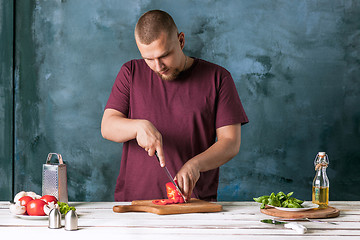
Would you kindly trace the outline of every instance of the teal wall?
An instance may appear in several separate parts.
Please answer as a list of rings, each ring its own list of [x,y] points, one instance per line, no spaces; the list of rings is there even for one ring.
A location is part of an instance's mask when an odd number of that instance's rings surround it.
[[[103,110],[115,78],[122,64],[133,58],[140,58],[133,36],[133,30],[137,20],[142,13],[151,9],[161,9],[170,13],[186,38],[185,51],[188,55],[204,59],[222,65],[231,72],[250,122],[242,128],[242,143],[240,153],[231,161],[222,167],[219,188],[219,200],[250,200],[255,196],[280,191],[295,191],[295,197],[311,200],[311,184],[314,174],[313,159],[318,151],[327,151],[329,158],[330,200],[360,200],[360,150],[360,0],[318,0],[296,1],[235,0],[169,1],[164,0],[130,1],[108,0],[53,0],[45,1],[15,0],[0,0],[0,68],[1,72],[0,91],[0,200],[9,200],[14,193],[25,189],[41,193],[41,169],[49,152],[61,153],[68,166],[69,201],[113,201],[113,192],[120,164],[121,145],[102,139],[100,132],[100,124]]]
[[[0,0],[0,200],[11,199],[13,186],[13,154],[14,150],[13,143],[13,96],[13,34],[13,5],[12,1],[6,1]]]

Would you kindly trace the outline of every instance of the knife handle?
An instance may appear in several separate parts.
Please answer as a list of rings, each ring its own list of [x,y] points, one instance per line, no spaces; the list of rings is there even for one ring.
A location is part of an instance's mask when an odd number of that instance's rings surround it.
[[[161,167],[165,167],[165,165],[163,166],[161,166],[161,164],[157,151],[155,151],[155,155]]]
[[[285,229],[286,228],[290,228],[294,230],[298,233],[300,234],[304,234],[307,230],[308,229],[304,226],[300,224],[296,223],[288,223],[284,224]]]

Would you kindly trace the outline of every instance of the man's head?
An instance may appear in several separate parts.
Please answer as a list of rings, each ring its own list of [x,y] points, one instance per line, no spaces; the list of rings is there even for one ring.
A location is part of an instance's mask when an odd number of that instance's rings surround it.
[[[174,80],[184,68],[185,55],[182,51],[185,42],[184,33],[178,33],[178,30],[171,16],[165,12],[158,10],[152,10],[142,15],[138,21],[135,28],[135,39],[140,52],[149,67],[155,72],[164,80]]]
[[[171,36],[171,34],[177,34],[178,32],[177,26],[171,16],[167,13],[163,11],[159,10],[151,10],[142,15],[138,21],[135,28],[135,36],[136,40],[142,43],[147,45],[151,43],[159,38],[161,33],[165,33]]]

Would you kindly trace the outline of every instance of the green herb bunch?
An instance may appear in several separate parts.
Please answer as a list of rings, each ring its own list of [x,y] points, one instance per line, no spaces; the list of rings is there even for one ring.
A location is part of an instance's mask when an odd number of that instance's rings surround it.
[[[253,200],[259,203],[262,203],[260,209],[264,209],[266,205],[270,205],[275,207],[294,208],[303,208],[303,206],[301,205],[304,201],[291,197],[293,194],[293,192],[286,194],[280,191],[280,192],[275,195],[274,191],[270,196],[267,195],[261,196],[257,198],[253,198]]]
[[[72,206],[70,206],[66,203],[62,202],[58,202],[58,204],[60,211],[61,214],[64,215],[69,211],[71,210],[76,211],[76,208]]]

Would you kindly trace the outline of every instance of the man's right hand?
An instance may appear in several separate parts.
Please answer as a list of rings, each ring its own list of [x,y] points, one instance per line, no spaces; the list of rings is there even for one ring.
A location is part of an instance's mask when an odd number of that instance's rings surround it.
[[[136,138],[138,145],[147,151],[149,156],[154,156],[155,152],[157,152],[160,162],[161,167],[165,167],[165,162],[163,150],[162,136],[161,134],[150,121],[146,120],[136,120],[138,121],[137,125]]]
[[[157,151],[161,166],[164,167],[165,165],[165,160],[163,151],[162,136],[161,134],[150,121],[141,119],[130,119],[126,117],[123,113],[114,109],[105,109],[103,117],[101,127],[101,131],[104,138],[114,142],[118,142],[122,143],[134,139],[136,139],[139,146],[143,148],[147,152],[149,156],[154,156],[156,150]]]

